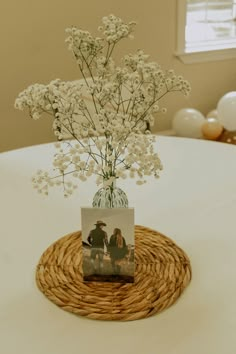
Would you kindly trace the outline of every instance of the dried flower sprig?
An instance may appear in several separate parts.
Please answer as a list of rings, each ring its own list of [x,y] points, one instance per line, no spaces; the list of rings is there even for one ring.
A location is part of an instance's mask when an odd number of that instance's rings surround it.
[[[73,54],[82,76],[82,80],[68,81],[54,80],[47,85],[37,84],[32,85],[20,93],[15,103],[15,107],[22,110],[26,108],[33,119],[39,119],[43,113],[47,113],[53,117],[53,130],[59,141],[69,136],[75,141],[56,143],[57,151],[53,161],[55,176],[49,174],[40,170],[33,179],[34,186],[40,193],[48,194],[48,188],[57,185],[63,185],[65,196],[71,195],[78,182],[68,182],[64,179],[69,175],[76,179],[84,181],[93,174],[97,175],[97,184],[111,185],[115,179],[128,177],[136,178],[138,184],[146,183],[145,176],[152,176],[159,177],[159,173],[162,168],[161,162],[153,147],[154,137],[150,133],[149,129],[154,123],[154,114],[160,111],[164,112],[165,108],[160,109],[159,103],[162,98],[169,93],[178,91],[188,96],[190,90],[190,84],[180,76],[176,76],[173,70],[165,71],[155,62],[149,61],[149,56],[139,49],[136,54],[126,55],[122,60],[122,66],[117,66],[112,58],[112,54],[120,41],[126,38],[131,38],[135,24],[131,22],[127,24],[114,15],[102,18],[102,26],[98,27],[103,37],[93,37],[89,32],[73,27],[66,30],[68,36],[66,40],[69,49]]]

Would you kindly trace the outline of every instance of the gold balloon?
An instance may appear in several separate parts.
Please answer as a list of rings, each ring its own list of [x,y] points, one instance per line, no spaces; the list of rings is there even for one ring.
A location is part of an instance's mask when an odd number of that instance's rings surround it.
[[[221,135],[223,131],[223,127],[219,121],[215,118],[212,117],[208,118],[207,118],[205,122],[203,124],[201,128],[203,136],[207,139],[211,140],[215,140]]]
[[[206,118],[216,118],[218,121],[218,113],[216,109],[215,109],[211,111],[206,115]]]

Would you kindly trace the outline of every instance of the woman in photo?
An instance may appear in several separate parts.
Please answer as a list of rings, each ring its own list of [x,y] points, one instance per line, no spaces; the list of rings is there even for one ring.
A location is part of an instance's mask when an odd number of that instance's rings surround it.
[[[122,233],[120,229],[119,228],[115,228],[109,242],[109,250],[111,259],[111,263],[113,270],[114,274],[120,274],[120,268],[121,270],[120,262],[124,259],[128,252],[128,250],[125,239],[122,235]]]

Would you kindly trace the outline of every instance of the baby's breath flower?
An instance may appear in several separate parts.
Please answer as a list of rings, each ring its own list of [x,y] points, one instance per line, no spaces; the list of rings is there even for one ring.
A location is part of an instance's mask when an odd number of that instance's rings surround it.
[[[159,179],[159,174],[162,169],[162,165],[158,155],[154,150],[155,137],[151,135],[150,130],[155,121],[155,112],[165,113],[167,109],[160,106],[161,98],[171,92],[178,91],[187,96],[190,92],[190,84],[180,75],[176,75],[173,70],[163,70],[158,63],[151,61],[149,55],[140,50],[133,54],[125,55],[121,62],[123,66],[117,66],[112,57],[113,51],[120,41],[127,38],[132,39],[135,22],[125,23],[122,19],[111,14],[102,18],[102,25],[98,28],[101,37],[96,37],[89,32],[73,26],[66,29],[68,49],[72,52],[83,78],[82,80],[66,81],[56,79],[46,84],[33,84],[20,93],[15,102],[15,108],[20,110],[27,109],[32,119],[37,120],[46,114],[52,117],[52,127],[55,135],[60,142],[55,143],[56,152],[53,159],[53,174],[39,169],[32,179],[33,187],[41,194],[48,195],[50,187],[63,187],[64,197],[69,197],[77,187],[78,182],[85,181],[92,175],[97,175],[96,184],[107,186],[112,185],[117,178],[134,178],[139,186],[146,183],[145,176],[153,176]],[[64,141],[66,136],[75,140]],[[71,180],[67,180],[70,175]]]

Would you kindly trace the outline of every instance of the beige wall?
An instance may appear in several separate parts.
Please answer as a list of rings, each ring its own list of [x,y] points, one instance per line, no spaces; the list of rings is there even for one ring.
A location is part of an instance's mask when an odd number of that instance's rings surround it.
[[[178,94],[170,96],[165,101],[168,111],[166,115],[158,117],[154,129],[155,131],[170,128],[174,112],[183,107],[190,107],[198,109],[204,114],[215,107],[220,97],[225,93],[236,89],[236,60],[230,60],[217,62],[194,64],[184,64],[174,57],[176,42],[176,0],[159,1],[155,0],[147,0],[143,2],[135,0],[84,0],[25,0],[17,1],[10,0],[1,4],[0,21],[2,27],[0,32],[1,40],[1,104],[0,127],[0,151],[8,150],[25,146],[47,142],[54,140],[51,128],[50,118],[46,116],[41,120],[33,121],[28,117],[27,112],[21,112],[14,109],[14,101],[19,92],[31,84],[37,82],[46,83],[53,79],[58,78],[65,80],[72,80],[78,78],[78,70],[64,42],[65,36],[64,29],[72,24],[91,31],[96,31],[102,16],[112,13],[128,21],[135,19],[138,23],[133,41],[125,41],[120,48],[119,55],[133,52],[139,48],[151,55],[152,60],[158,61],[164,69],[172,68],[191,82],[192,90],[191,96],[187,99]]]

